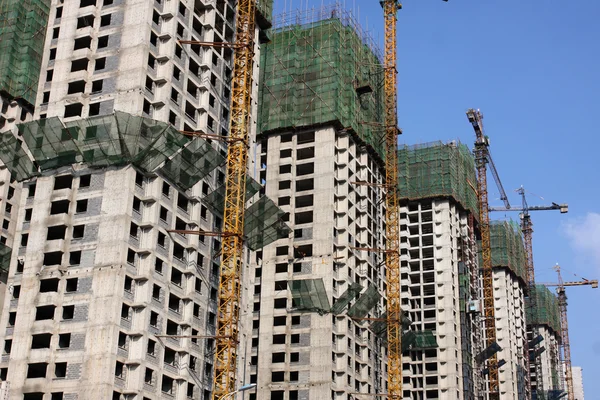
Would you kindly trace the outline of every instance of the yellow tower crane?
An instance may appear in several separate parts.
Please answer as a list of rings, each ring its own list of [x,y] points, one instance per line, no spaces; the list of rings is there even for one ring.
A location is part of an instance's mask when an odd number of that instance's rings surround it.
[[[560,313],[561,331],[561,341],[562,353],[565,369],[565,377],[568,400],[575,400],[573,388],[572,368],[571,361],[570,346],[567,313],[567,298],[565,288],[569,286],[580,286],[589,285],[593,288],[598,288],[598,280],[591,280],[583,279],[582,281],[564,282],[562,278],[560,266],[558,264],[553,268],[557,271],[558,277],[558,283],[540,283],[543,285],[549,287],[556,287],[557,294]]]
[[[398,127],[397,118],[397,12],[403,7],[399,0],[380,0],[384,15],[384,108],[384,119],[386,150],[385,164],[386,174],[386,245],[385,252],[387,291],[387,314],[388,322],[387,326],[388,342],[388,399],[398,400],[402,398],[402,355],[401,344],[402,328],[401,323],[400,250],[398,182],[397,137],[401,132]]]
[[[479,221],[482,249],[482,269],[484,294],[483,298],[486,344],[488,348],[496,345],[496,333],[494,299],[493,272],[491,255],[490,226],[487,181],[487,165],[488,163],[501,193],[501,198],[509,210],[510,206],[489,151],[489,141],[483,130],[483,116],[479,110],[469,109],[466,114],[476,133],[476,139],[474,152],[477,171],[477,194],[479,210]],[[489,400],[499,400],[499,370],[497,354],[493,353],[487,360],[489,390]]]
[[[231,86],[231,113],[229,141],[226,165],[226,182],[223,224],[223,238],[220,280],[218,296],[217,334],[215,358],[215,370],[213,400],[221,400],[235,390],[237,358],[239,310],[242,266],[243,258],[243,237],[245,202],[245,186],[247,174],[247,166],[253,68],[256,0],[237,0],[236,41],[230,46],[234,48],[234,62]]]
[[[387,289],[387,316],[390,321],[387,325],[388,343],[388,399],[398,400],[402,399],[402,361],[401,338],[402,334],[400,292],[400,255],[398,185],[397,136],[400,132],[397,123],[397,95],[396,42],[397,12],[402,6],[398,0],[386,0],[381,2],[384,11],[385,33],[384,64],[384,75],[385,137],[387,150],[385,160],[387,193],[386,194],[386,246],[385,253]]]

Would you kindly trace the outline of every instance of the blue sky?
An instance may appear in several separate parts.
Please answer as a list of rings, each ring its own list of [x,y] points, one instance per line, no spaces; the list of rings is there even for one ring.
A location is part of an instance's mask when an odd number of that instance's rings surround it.
[[[534,233],[534,257],[538,282],[556,282],[556,275],[552,268],[557,262],[562,266],[564,280],[600,278],[600,187],[598,178],[600,139],[596,115],[600,115],[600,23],[600,3],[592,0],[561,1],[555,0],[493,1],[469,0],[406,0],[399,14],[398,37],[399,124],[405,132],[399,141],[409,144],[458,139],[471,146],[475,136],[465,114],[466,108],[478,108],[483,112],[486,134],[490,137],[492,154],[512,204],[519,205],[520,199],[512,190],[522,185],[533,194],[528,196],[529,205],[567,202],[571,208],[568,214],[549,211],[533,213]],[[567,289],[569,300],[569,322],[573,365],[583,366],[585,391],[588,399],[600,398],[600,364],[596,361],[600,356],[600,290],[584,286]],[[346,7],[359,11],[361,24],[368,24],[373,36],[383,42],[383,19],[378,0],[346,0]],[[325,0],[275,0],[276,10],[317,7],[333,2]],[[491,204],[500,207],[499,194],[490,181]],[[517,212],[510,215],[495,213],[493,219],[518,218]]]

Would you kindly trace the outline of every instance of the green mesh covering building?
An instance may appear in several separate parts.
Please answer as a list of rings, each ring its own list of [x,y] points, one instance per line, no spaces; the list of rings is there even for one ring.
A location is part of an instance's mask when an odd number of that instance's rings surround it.
[[[204,139],[199,137],[192,139],[182,134],[170,124],[121,112],[109,115],[87,118],[64,122],[57,117],[39,120],[17,125],[18,136],[22,137],[26,147],[11,133],[0,134],[0,158],[16,180],[21,181],[39,176],[44,172],[78,163],[84,163],[93,168],[133,165],[142,172],[160,174],[180,190],[185,192],[225,162],[225,157]],[[289,236],[290,229],[282,220],[284,213],[273,201],[266,197],[262,197],[247,208],[244,231],[248,248],[255,250],[278,239]],[[223,214],[225,188],[221,186],[206,195],[202,201],[217,214]],[[246,191],[249,199],[260,190],[260,184],[249,178]]]
[[[526,286],[527,278],[525,252],[521,230],[518,224],[512,221],[491,221],[490,228],[490,234],[492,258],[492,266],[507,268],[519,278]]]
[[[527,320],[528,324],[537,325],[543,325],[547,326],[559,335],[561,331],[560,326],[560,313],[558,299],[554,293],[543,285],[536,285],[536,308],[535,310],[530,307],[529,298],[526,299]]]
[[[35,100],[42,57],[50,3],[50,0],[1,0],[0,5],[0,92],[6,93],[10,98],[20,98],[31,105],[35,104]]]
[[[478,214],[478,205],[475,189],[477,183],[474,159],[467,145],[451,143],[434,142],[430,143],[402,147],[398,150],[399,188],[400,199],[417,200],[429,198],[452,198],[465,209],[469,211],[477,218]]]
[[[267,134],[281,130],[297,129],[322,125],[333,125],[340,129],[347,128],[356,133],[358,138],[382,158],[384,154],[382,119],[383,73],[380,59],[368,38],[363,35],[354,20],[348,15],[333,9],[326,15],[313,15],[306,19],[283,21],[284,26],[273,30],[271,42],[261,50],[261,74],[260,101],[262,105],[259,111],[258,129],[261,134]]]

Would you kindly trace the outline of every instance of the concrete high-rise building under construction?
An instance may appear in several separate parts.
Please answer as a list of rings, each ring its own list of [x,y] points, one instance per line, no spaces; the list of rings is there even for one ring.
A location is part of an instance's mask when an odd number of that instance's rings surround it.
[[[12,249],[8,279],[9,290],[0,321],[4,350],[0,366],[0,379],[9,385],[9,398],[36,399],[211,399],[220,247],[219,236],[184,235],[175,231],[190,230],[213,232],[221,230],[225,142],[184,135],[180,130],[227,136],[228,128],[233,48],[180,43],[180,39],[210,43],[235,41],[235,2],[210,0],[152,1],[98,0],[56,1],[2,1],[1,43],[9,47],[7,31],[21,26],[47,33],[33,42],[20,44],[30,58],[23,60],[0,53],[0,78],[3,105],[10,94],[28,88],[24,95],[12,94],[16,106],[21,99],[36,108],[33,118],[26,112],[18,122],[3,107],[0,152],[6,177],[3,181],[3,213],[7,215],[2,237]],[[261,225],[250,215],[245,231],[249,243],[261,244],[274,227]],[[270,17],[272,2],[262,2],[257,11],[256,52]],[[264,208],[276,206],[258,194],[253,199]],[[249,179],[249,200],[260,187]],[[281,225],[272,238],[288,232]],[[25,74],[29,82],[19,77],[16,72]],[[25,16],[36,22],[25,24]]]
[[[386,393],[386,377],[385,339],[368,328],[375,318],[385,318],[385,270],[381,250],[385,243],[382,158],[385,153],[382,143],[382,67],[377,51],[349,14],[337,7],[281,16],[272,33],[272,41],[262,49],[261,66],[259,135],[255,167],[265,185],[266,195],[276,200],[285,213],[294,234],[289,238],[281,239],[254,254],[251,264],[252,289],[248,294],[248,308],[242,312],[246,317],[246,353],[249,363],[246,373],[250,381],[257,384],[257,393],[249,395],[251,399],[292,400],[307,399],[349,399],[356,393]]]

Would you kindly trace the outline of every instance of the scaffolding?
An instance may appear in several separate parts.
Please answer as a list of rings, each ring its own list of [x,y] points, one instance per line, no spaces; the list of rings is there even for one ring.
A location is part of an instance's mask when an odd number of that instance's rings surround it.
[[[356,134],[358,139],[382,158],[384,157],[383,102],[383,68],[381,64],[381,55],[370,36],[364,33],[350,12],[343,10],[339,3],[321,8],[283,14],[275,19],[271,42],[261,50],[261,107],[258,120],[260,134],[267,134],[284,130],[333,125],[341,129],[347,129]]]
[[[50,4],[49,0],[1,0],[0,5],[0,54],[0,91],[12,98],[22,99],[31,105],[35,104],[37,90]]]
[[[209,141],[199,137],[192,139],[182,134],[169,124],[117,111],[113,114],[64,122],[57,117],[39,120],[17,125],[15,136],[10,132],[0,135],[0,158],[16,180],[21,181],[39,176],[41,172],[78,163],[84,163],[93,168],[132,165],[144,173],[157,173],[168,180],[181,191],[185,192],[225,162],[223,155],[213,147]],[[263,195],[248,207],[244,231],[247,247],[256,250],[278,239],[288,237],[291,231],[283,220],[284,212],[271,200]],[[225,187],[220,186],[201,200],[216,214],[223,215]],[[248,177],[246,188],[247,199],[251,199],[261,188],[260,184]],[[23,142],[17,140],[16,136],[23,137]]]
[[[549,289],[543,285],[536,285],[536,305],[535,310],[527,305],[526,310],[528,324],[535,325],[544,325],[548,327],[560,336],[561,331],[560,322],[560,311],[557,297]],[[526,298],[526,303],[529,301]]]
[[[400,147],[398,154],[399,172],[398,176],[399,192],[404,200],[419,200],[429,198],[451,198],[455,201],[464,209],[472,213],[477,220],[478,216],[477,196],[475,191],[476,177],[474,159],[468,147],[460,143],[452,142],[445,144],[438,141],[430,143]]]
[[[257,0],[256,5],[257,17],[256,19],[257,23],[262,30],[267,29],[271,27],[271,21],[273,17],[273,0]]]
[[[527,286],[527,274],[523,238],[519,224],[513,221],[491,221],[490,228],[492,268],[507,268],[521,280]]]

